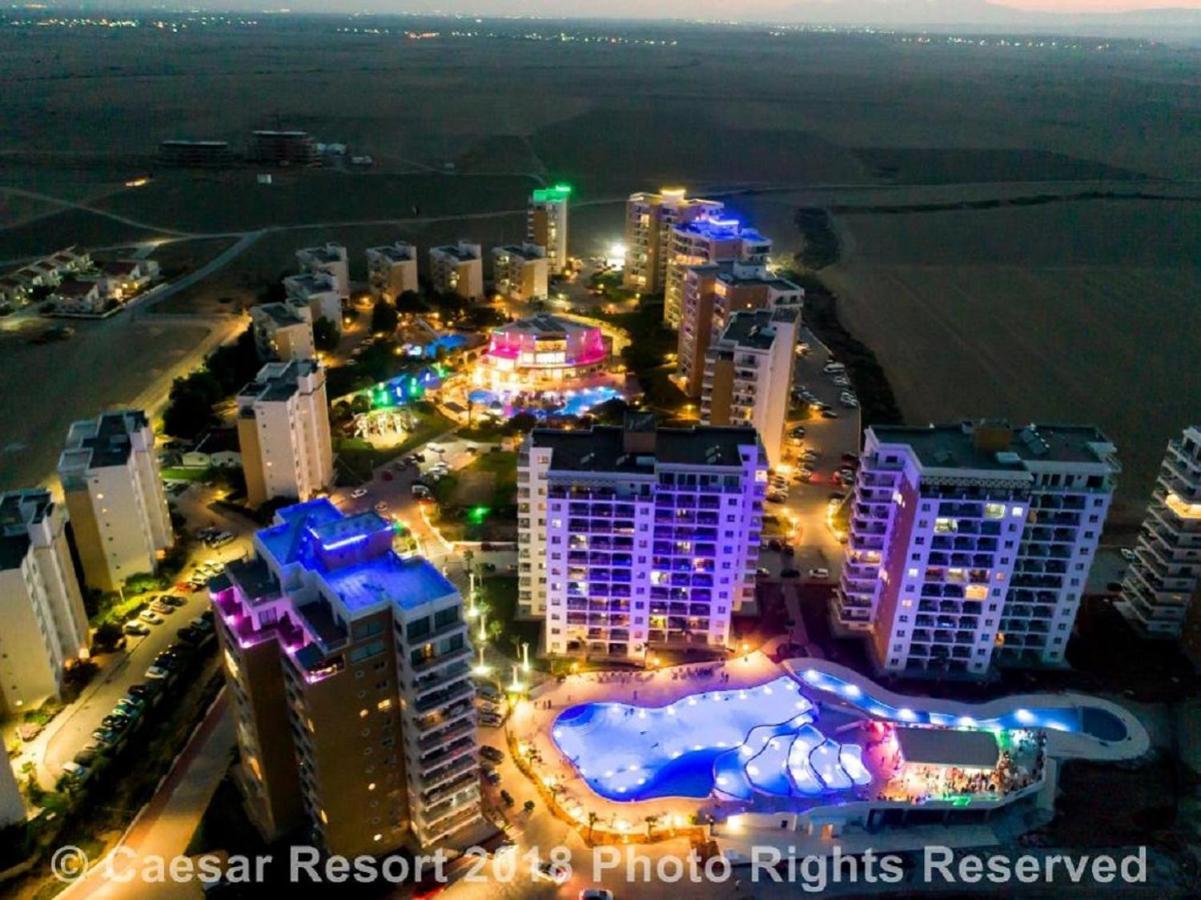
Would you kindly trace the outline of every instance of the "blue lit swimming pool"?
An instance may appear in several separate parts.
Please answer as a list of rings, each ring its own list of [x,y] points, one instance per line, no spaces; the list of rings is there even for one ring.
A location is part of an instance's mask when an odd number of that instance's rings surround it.
[[[668,797],[704,798],[714,793],[747,800],[755,793],[782,796],[806,796],[842,792],[870,782],[872,777],[863,764],[860,746],[835,742],[816,728],[816,709],[793,678],[784,676],[754,688],[696,693],[665,707],[650,708],[616,703],[591,703],[568,708],[554,721],[551,739],[595,792],[611,800],[634,801]]]

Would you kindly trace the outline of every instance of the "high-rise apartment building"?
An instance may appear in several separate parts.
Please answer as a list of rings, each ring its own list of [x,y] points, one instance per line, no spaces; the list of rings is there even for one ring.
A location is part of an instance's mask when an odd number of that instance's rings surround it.
[[[328,319],[340,335],[342,328],[343,301],[346,297],[341,291],[336,276],[324,273],[306,273],[287,277],[283,281],[287,304],[292,306],[307,308],[311,322],[316,322],[323,318]]]
[[[440,293],[454,293],[467,300],[480,299],[484,293],[481,245],[460,241],[455,244],[430,248],[429,255],[431,288]]]
[[[301,274],[328,275],[334,280],[335,288],[340,298],[344,300],[349,299],[350,285],[348,253],[346,247],[332,242],[324,245],[296,250],[297,263]]]
[[[677,225],[719,216],[724,208],[722,202],[688,197],[684,188],[662,188],[659,193],[635,193],[628,197],[624,233],[626,252],[623,281],[625,287],[643,294],[653,294],[664,290],[672,244],[671,231]]]
[[[67,541],[63,511],[43,488],[0,493],[0,630],[0,716],[35,708],[48,698],[59,696],[63,671],[70,662],[86,655],[88,644],[88,622]],[[5,803],[0,799],[0,824],[4,823]],[[5,793],[0,784],[0,798]]]
[[[753,428],[657,428],[651,415],[632,416],[623,427],[598,426],[585,430],[534,429],[523,444],[518,461],[519,545],[519,614],[544,618],[547,653],[642,661],[655,648],[727,647],[731,616],[745,600],[753,598],[767,466],[762,446]]]
[[[739,219],[710,217],[706,219],[677,224],[670,231],[670,251],[667,261],[664,291],[664,319],[671,328],[679,328],[683,312],[685,277],[689,267],[724,261],[736,261],[756,266],[765,266],[771,249],[771,241],[752,228],[744,227]]]
[[[558,184],[550,188],[537,189],[532,192],[527,211],[527,243],[544,247],[549,273],[557,275],[565,270],[569,261],[568,246],[568,204],[572,190],[569,185]]]
[[[114,591],[132,575],[157,571],[159,555],[173,544],[174,536],[155,448],[155,437],[145,414],[137,409],[104,413],[98,419],[77,422],[71,425],[57,468],[87,587]]]
[[[306,500],[333,483],[332,444],[326,394],[324,369],[315,361],[304,359],[269,363],[263,366],[254,381],[244,387],[237,396],[237,429],[249,505],[256,507],[275,497]]]
[[[778,308],[734,313],[721,336],[708,350],[701,401],[702,423],[716,426],[749,425],[757,431],[763,443],[769,465],[776,468],[782,461],[785,429],[790,400],[800,311],[798,306],[783,306]]]
[[[368,248],[366,252],[369,288],[373,299],[394,302],[402,293],[419,291],[417,252],[415,245],[398,241],[394,244]]]
[[[470,645],[459,591],[425,558],[401,558],[393,548],[394,525],[373,512],[345,517],[327,498],[280,509],[273,525],[254,534],[254,558],[231,564],[210,586],[232,699],[240,753],[239,780],[254,822],[270,838],[308,822],[327,852],[348,856],[385,853],[408,843],[427,848],[453,842],[480,822],[478,760]]]
[[[983,677],[993,665],[1052,665],[1061,664],[1113,492],[1117,466],[1113,444],[1095,427],[1032,424],[1017,431],[1000,422],[926,427],[872,426],[866,433],[851,517],[850,540],[832,612],[841,627],[868,632],[875,661],[885,672]]]
[[[507,298],[522,301],[546,299],[548,290],[548,260],[543,246],[527,243],[520,245],[495,246],[492,251],[493,277],[496,292]]]
[[[1180,437],[1169,442],[1138,539],[1136,555],[1124,579],[1119,609],[1144,634],[1155,637],[1179,638],[1192,610],[1194,618],[1201,596],[1201,426],[1190,426]]]
[[[10,761],[6,758],[0,761],[0,828],[23,822],[27,818],[23,797]]]
[[[770,275],[765,264],[728,260],[689,267],[684,270],[682,315],[679,326],[677,374],[686,393],[694,399],[701,395],[701,385],[708,348],[724,331],[733,313],[742,310],[772,309],[778,306],[794,306],[799,310],[804,300],[804,289],[789,281]]]
[[[306,305],[297,305],[276,302],[256,305],[250,308],[252,327],[258,358],[263,361],[300,359],[312,359],[316,354],[310,308]]]

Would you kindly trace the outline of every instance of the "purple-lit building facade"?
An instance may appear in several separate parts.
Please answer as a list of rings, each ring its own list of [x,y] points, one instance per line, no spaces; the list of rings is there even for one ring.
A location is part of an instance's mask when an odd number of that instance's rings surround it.
[[[729,646],[731,614],[753,596],[767,475],[767,457],[755,430],[747,427],[655,428],[653,417],[634,416],[622,428],[597,426],[587,430],[535,429],[527,439],[519,457],[519,614],[545,618],[546,651],[552,655],[644,661],[656,648],[706,647],[720,649]]]
[[[273,838],[308,824],[325,850],[339,854],[379,854],[407,844],[425,847],[452,842],[479,822],[479,778],[470,645],[458,590],[423,558],[402,559],[393,549],[393,524],[372,512],[346,517],[326,498],[280,509],[273,525],[254,534],[254,558],[232,564],[210,585],[240,749],[239,781],[256,826]]]
[[[850,535],[840,584],[833,598],[832,616],[839,628],[864,634],[879,670],[897,674],[983,678],[996,666],[1061,666],[1119,472],[1113,445],[1096,427],[1037,424],[1015,429],[1000,421],[922,427],[876,426],[867,428],[850,519]]]

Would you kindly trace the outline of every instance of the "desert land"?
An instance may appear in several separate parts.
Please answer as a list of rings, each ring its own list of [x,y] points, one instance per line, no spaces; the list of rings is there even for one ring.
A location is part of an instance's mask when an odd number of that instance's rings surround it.
[[[794,211],[808,205],[832,210],[842,258],[819,274],[835,290],[845,323],[878,354],[907,419],[922,421],[985,415],[1097,422],[1112,436],[1126,465],[1118,500],[1132,511],[1145,496],[1166,439],[1201,416],[1201,383],[1193,365],[1201,323],[1198,299],[1201,145],[1194,130],[1201,54],[1189,47],[1131,41],[1020,44],[921,42],[886,33],[818,33],[763,27],[530,23],[373,17],[176,18],[165,27],[53,27],[13,14],[0,21],[0,77],[8,87],[0,132],[0,259],[11,265],[70,244],[103,249],[155,244],[155,252],[213,264],[208,276],[132,317],[79,328],[68,340],[34,346],[10,328],[0,338],[5,360],[0,402],[9,442],[0,451],[0,488],[42,479],[53,466],[59,435],[82,410],[43,399],[67,396],[82,379],[92,386],[88,405],[129,403],[142,376],[186,369],[268,285],[293,268],[293,249],[329,239],[349,245],[354,277],[363,277],[362,247],[404,238],[422,246],[466,236],[486,244],[520,239],[528,190],[555,180],[574,184],[573,252],[595,254],[620,235],[624,195],[670,182],[717,196],[775,240],[776,257],[785,261],[802,246]],[[164,167],[156,158],[158,141],[171,138],[226,140],[239,151],[255,128],[298,128],[372,158],[371,166],[277,171],[265,186],[248,163],[205,172]],[[989,206],[993,200],[1032,197],[1038,204]]]

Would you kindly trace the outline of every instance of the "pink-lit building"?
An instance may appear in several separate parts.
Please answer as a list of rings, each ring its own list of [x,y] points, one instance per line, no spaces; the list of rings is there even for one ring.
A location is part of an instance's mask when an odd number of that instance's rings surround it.
[[[560,388],[567,382],[603,372],[611,356],[611,342],[598,327],[575,322],[547,314],[539,314],[495,329],[491,334],[489,347],[476,371],[475,384],[496,391],[520,391],[543,388]]]

